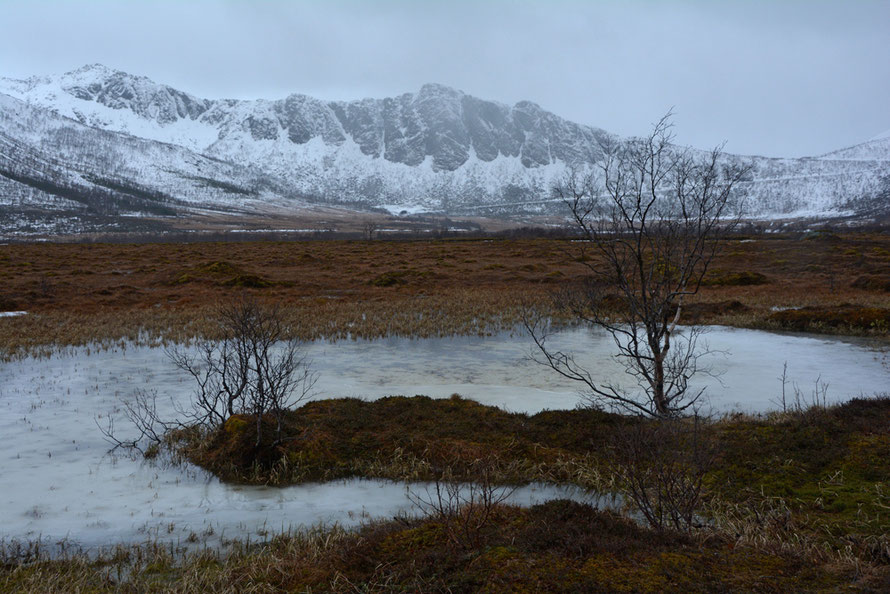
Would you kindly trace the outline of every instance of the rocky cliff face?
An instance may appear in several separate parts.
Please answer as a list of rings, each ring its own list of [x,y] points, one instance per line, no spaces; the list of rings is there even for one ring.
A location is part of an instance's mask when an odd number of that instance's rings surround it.
[[[430,158],[433,171],[456,171],[473,156],[486,163],[500,157],[518,157],[524,167],[531,168],[560,162],[593,161],[599,157],[599,143],[609,135],[601,130],[568,122],[528,101],[511,106],[479,99],[442,85],[426,84],[416,93],[408,93],[392,98],[327,103],[298,93],[277,101],[242,101],[201,99],[145,78],[93,64],[57,77],[36,77],[22,81],[2,80],[1,91],[96,127],[118,131],[135,127],[125,122],[131,114],[142,120],[143,128],[154,127],[153,139],[177,141],[164,135],[183,120],[217,129],[217,140],[243,132],[255,141],[275,141],[284,138],[298,146],[318,137],[328,146],[339,147],[348,140],[357,145],[364,156],[415,167]],[[209,150],[212,142],[195,148]]]

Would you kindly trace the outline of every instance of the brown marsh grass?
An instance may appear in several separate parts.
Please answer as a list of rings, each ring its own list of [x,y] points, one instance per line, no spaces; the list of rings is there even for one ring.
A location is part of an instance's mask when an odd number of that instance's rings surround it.
[[[60,560],[36,559],[28,563],[0,560],[0,592],[473,592],[594,592],[835,591],[855,585],[867,589],[874,586],[846,568],[814,565],[791,552],[766,552],[718,537],[701,540],[674,533],[650,531],[612,513],[597,510],[588,505],[562,499],[525,509],[498,504],[492,511],[493,517],[470,548],[454,547],[440,518],[400,518],[368,524],[354,532],[330,527],[274,536],[268,542],[252,546],[237,546],[228,554],[206,550],[177,556],[157,544],[123,548],[97,558],[74,554]]]
[[[0,246],[0,311],[26,310],[27,316],[0,319],[0,352],[7,355],[49,347],[124,340],[148,342],[164,339],[180,341],[200,335],[212,335],[211,314],[217,304],[245,291],[280,305],[290,314],[297,334],[303,338],[381,337],[386,335],[425,336],[486,333],[514,327],[523,304],[548,306],[553,289],[584,277],[577,243],[556,239],[493,240],[256,242],[153,244],[21,244]],[[699,294],[690,302],[687,319],[745,327],[800,329],[834,333],[887,335],[890,318],[890,295],[884,282],[890,277],[890,236],[852,234],[843,236],[734,238],[725,242]],[[841,306],[874,309],[865,326],[856,323],[861,317],[826,318],[825,311]],[[779,308],[818,308],[824,312],[809,318],[805,310],[788,323]]]

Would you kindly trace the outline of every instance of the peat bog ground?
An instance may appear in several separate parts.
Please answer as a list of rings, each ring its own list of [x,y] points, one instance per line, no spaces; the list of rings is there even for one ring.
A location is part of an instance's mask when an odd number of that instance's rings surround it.
[[[523,305],[548,306],[553,289],[583,279],[586,269],[578,260],[596,257],[579,242],[552,239],[502,240],[477,239],[421,241],[343,241],[99,244],[0,244],[0,311],[28,311],[28,315],[2,319],[0,351],[7,356],[26,350],[116,340],[182,340],[201,335],[213,336],[212,314],[218,303],[244,292],[284,307],[301,339],[324,338],[477,334],[515,327]],[[725,241],[699,294],[690,300],[683,320],[743,327],[887,336],[890,321],[890,235],[811,233],[807,234],[740,236]]]
[[[890,409],[886,395],[829,406],[814,400],[782,412],[755,415],[729,414],[696,425],[695,452],[706,443],[708,459],[697,478],[701,494],[693,524],[683,531],[646,525],[638,515],[604,511],[576,501],[552,501],[524,509],[483,498],[454,511],[430,505],[425,516],[375,520],[354,531],[327,525],[268,537],[266,542],[183,553],[155,544],[125,546],[99,554],[46,555],[33,543],[4,543],[0,557],[0,591],[790,591],[885,590],[890,588]],[[213,314],[218,303],[243,294],[280,305],[301,339],[420,337],[491,333],[516,326],[523,306],[548,307],[552,290],[585,277],[583,244],[557,239],[487,240],[0,245],[0,311],[28,311],[26,315],[0,318],[0,353],[4,358],[51,352],[59,347],[122,341],[148,343],[214,336]],[[353,477],[490,484],[489,496],[502,486],[538,482],[573,485],[596,492],[622,492],[628,480],[616,463],[631,436],[643,443],[654,429],[650,421],[587,409],[513,413],[455,396],[451,399],[403,398],[319,400],[287,413],[285,439],[256,445],[253,423],[234,415],[212,435],[183,431],[169,435],[167,447],[229,482],[275,485]],[[700,291],[687,307],[685,321],[774,330],[798,330],[886,339],[890,333],[890,235],[810,233],[806,234],[739,236],[725,241]],[[691,443],[685,438],[643,460],[635,470],[643,474],[686,459]]]

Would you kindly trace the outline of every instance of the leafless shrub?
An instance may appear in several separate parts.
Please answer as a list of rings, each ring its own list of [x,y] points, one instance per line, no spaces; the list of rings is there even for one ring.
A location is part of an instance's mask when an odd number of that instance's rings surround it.
[[[703,480],[715,460],[717,449],[713,439],[708,433],[699,416],[688,419],[668,419],[634,424],[618,434],[612,447],[608,464],[613,488],[642,515],[650,526],[658,530],[670,529],[687,532],[702,525],[699,520],[703,502]]]
[[[151,457],[156,453],[171,429],[183,427],[182,423],[175,421],[166,421],[162,419],[162,415],[158,412],[157,401],[158,396],[156,390],[135,390],[132,399],[120,399],[124,416],[135,429],[134,433],[126,438],[121,438],[115,427],[115,420],[113,415],[107,415],[105,425],[101,425],[96,418],[96,423],[104,437],[112,446],[112,450],[121,449],[138,451],[146,457]]]
[[[275,420],[276,442],[281,440],[283,414],[306,398],[317,380],[317,374],[311,371],[311,362],[303,352],[302,344],[293,334],[279,308],[272,306],[262,306],[254,300],[246,297],[219,309],[221,340],[199,342],[195,355],[179,346],[168,348],[166,352],[171,361],[195,380],[197,386],[190,411],[186,411],[192,423],[210,429],[218,427],[234,414],[252,415],[256,424],[256,446],[262,442],[262,423],[267,414]]]
[[[454,479],[451,468],[445,468],[440,477],[422,492],[409,490],[408,495],[410,501],[419,508],[424,515],[437,519],[442,523],[449,542],[456,547],[468,550],[478,546],[485,529],[492,521],[496,507],[511,496],[516,487],[497,485],[494,478],[500,474],[498,459],[479,459],[472,464],[472,474],[475,478],[475,482],[462,482]]]
[[[244,297],[219,309],[216,318],[221,339],[200,341],[194,350],[179,346],[170,347],[165,352],[173,364],[193,378],[197,387],[186,407],[173,403],[177,414],[176,420],[165,420],[158,410],[156,392],[137,391],[132,399],[122,401],[125,416],[135,426],[137,434],[131,439],[121,439],[116,436],[112,418],[101,430],[113,446],[141,450],[142,441],[159,446],[170,430],[179,428],[210,432],[215,431],[234,415],[244,415],[253,419],[256,425],[256,447],[260,446],[263,439],[263,425],[270,418],[275,424],[275,443],[281,442],[284,414],[309,396],[317,378],[298,340],[278,307],[261,305],[251,298]]]
[[[778,378],[781,383],[781,394],[779,398],[770,401],[781,408],[782,413],[787,413],[798,415],[808,412],[824,410],[829,406],[828,390],[829,384],[821,380],[821,375],[816,378],[814,382],[813,390],[808,394],[796,383],[788,379],[788,364],[786,360],[783,365],[782,375]],[[791,387],[791,394],[787,394],[789,383]]]
[[[362,234],[365,240],[373,240],[378,235],[379,231],[379,226],[376,222],[372,221],[365,221],[362,225]]]

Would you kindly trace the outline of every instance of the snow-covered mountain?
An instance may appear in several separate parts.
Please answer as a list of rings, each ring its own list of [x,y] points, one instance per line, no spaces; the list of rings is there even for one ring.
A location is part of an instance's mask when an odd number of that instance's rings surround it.
[[[200,98],[141,77],[93,64],[59,76],[0,81],[0,141],[11,147],[0,164],[12,154],[32,155],[29,159],[53,160],[77,172],[76,179],[90,189],[99,171],[112,173],[116,183],[128,182],[165,197],[160,203],[251,210],[267,202],[296,208],[309,202],[350,206],[385,206],[391,209],[422,209],[457,214],[495,214],[548,211],[556,207],[549,199],[549,189],[572,165],[595,163],[605,140],[621,140],[603,130],[570,122],[526,101],[510,106],[480,99],[441,85],[424,85],[419,91],[390,98],[344,102],[320,100],[297,94],[278,100],[213,100]],[[776,159],[727,155],[727,160],[753,164],[752,181],[747,186],[751,216],[833,215],[856,209],[857,202],[873,196],[890,172],[890,138],[885,133],[865,143],[814,158]],[[22,184],[0,170],[0,203],[10,203],[10,183]],[[32,184],[27,191],[17,186],[18,195],[39,190]]]
[[[180,146],[85,126],[40,107],[0,94],[0,222],[4,232],[52,234],[94,230],[148,230],[168,227],[157,222],[187,213],[200,214],[209,210],[233,215],[262,213],[271,209],[299,209],[309,205],[288,185],[261,171],[202,155]]]

